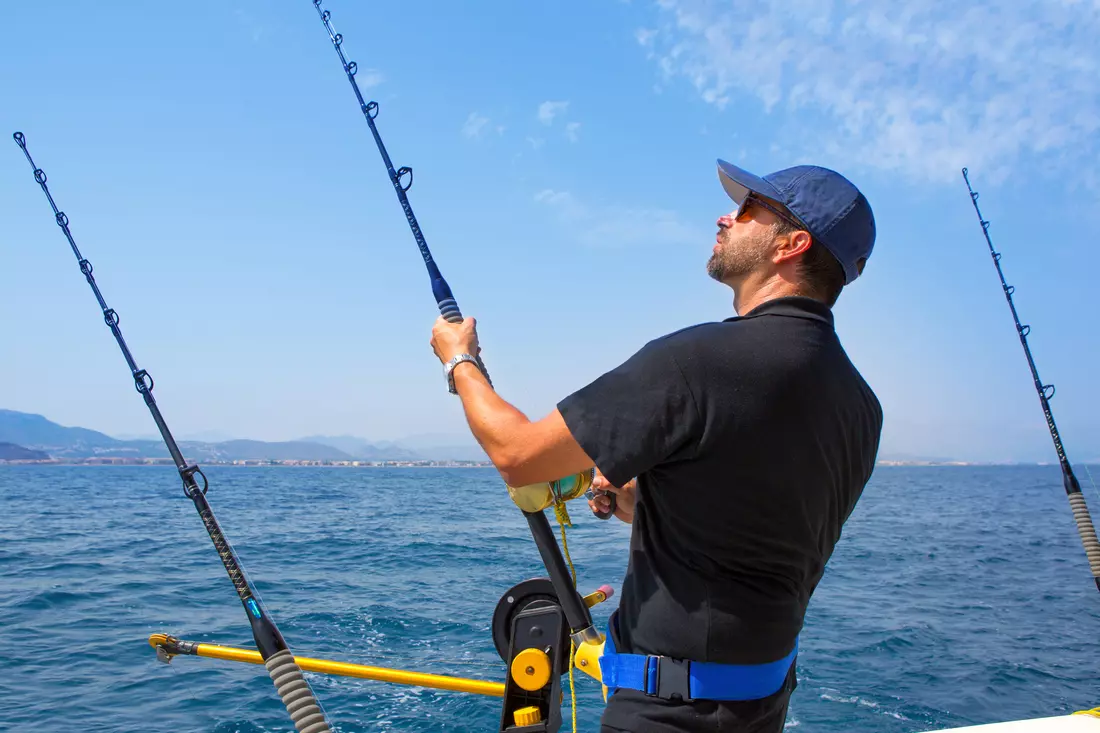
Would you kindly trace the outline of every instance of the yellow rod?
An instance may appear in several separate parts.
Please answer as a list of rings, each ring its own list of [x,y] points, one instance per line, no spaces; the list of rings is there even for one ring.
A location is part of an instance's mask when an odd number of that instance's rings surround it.
[[[416,672],[295,656],[295,662],[305,671],[374,680],[385,682],[499,697],[503,697],[505,687],[503,683]],[[195,656],[262,665],[263,661],[258,651],[212,644],[184,642],[173,639],[176,644],[193,644]],[[154,634],[149,637],[149,644],[155,648],[168,643],[169,637],[163,634]]]

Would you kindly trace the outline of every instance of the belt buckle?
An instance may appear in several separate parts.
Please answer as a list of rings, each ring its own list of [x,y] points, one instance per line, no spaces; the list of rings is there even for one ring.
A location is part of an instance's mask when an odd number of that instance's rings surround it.
[[[663,656],[648,655],[646,661],[646,679],[648,680],[651,665],[656,665],[656,689],[651,692],[648,683],[645,691],[647,695],[669,700],[680,700],[688,703],[692,698],[690,692],[690,660],[686,660]]]

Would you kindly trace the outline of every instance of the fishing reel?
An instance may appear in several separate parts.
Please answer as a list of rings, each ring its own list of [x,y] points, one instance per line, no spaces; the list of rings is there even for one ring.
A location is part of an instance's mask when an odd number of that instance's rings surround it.
[[[535,483],[518,487],[507,486],[509,494],[515,504],[524,512],[540,512],[550,507],[554,507],[556,511],[564,512],[565,503],[582,496],[592,499],[596,493],[592,486],[595,474],[595,469],[588,469],[577,474],[552,481]],[[614,494],[608,493],[611,505],[607,512],[593,512],[600,519],[606,520],[614,514],[616,503]],[[567,512],[564,517],[568,517]]]
[[[560,678],[569,671],[571,647],[568,622],[553,584],[549,578],[533,578],[521,582],[506,591],[497,604],[492,617],[491,630],[494,646],[508,668],[499,733],[554,733],[560,728],[562,694]],[[598,662],[590,664],[588,660],[598,658],[599,648],[586,649],[586,653],[577,655],[582,670],[599,680]],[[589,608],[611,597],[613,592],[610,586],[605,585],[583,598],[584,605]]]

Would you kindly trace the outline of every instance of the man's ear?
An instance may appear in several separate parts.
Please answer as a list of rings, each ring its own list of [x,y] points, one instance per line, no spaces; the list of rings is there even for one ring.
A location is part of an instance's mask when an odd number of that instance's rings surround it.
[[[785,236],[783,241],[778,246],[775,254],[774,263],[780,264],[803,254],[808,250],[812,243],[812,238],[810,234],[803,230],[797,230]]]

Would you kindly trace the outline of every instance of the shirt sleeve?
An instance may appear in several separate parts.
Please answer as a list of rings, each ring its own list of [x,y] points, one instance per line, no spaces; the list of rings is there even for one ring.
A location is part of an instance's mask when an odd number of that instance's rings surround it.
[[[666,337],[649,343],[625,362],[559,402],[557,407],[573,436],[607,479],[618,487],[663,461],[693,455],[702,433],[702,421],[686,379],[672,352],[672,341]]]

